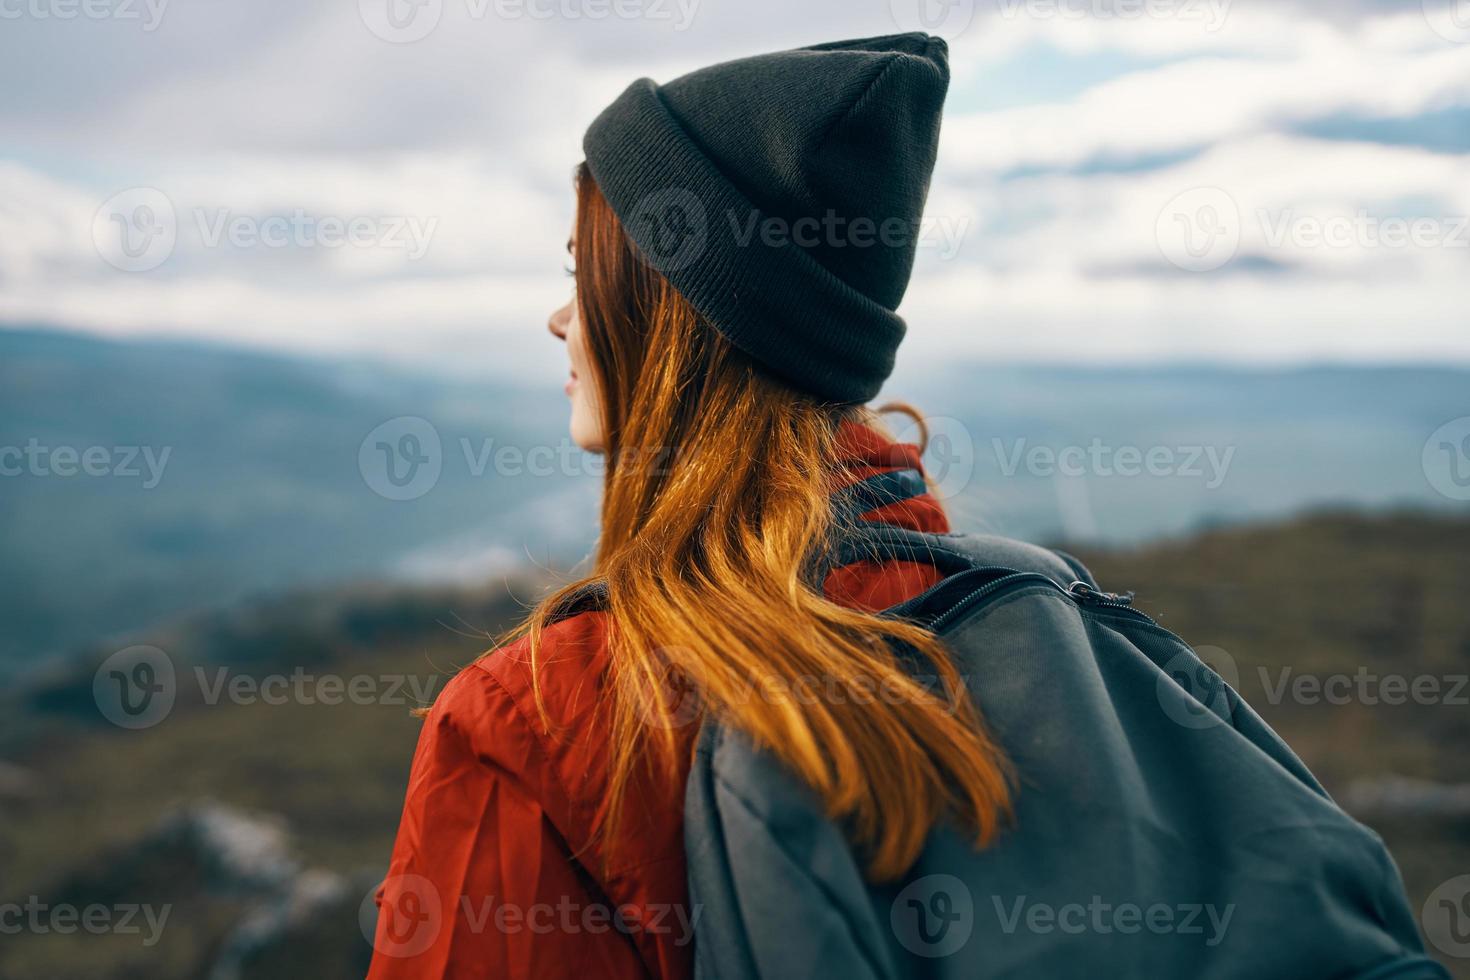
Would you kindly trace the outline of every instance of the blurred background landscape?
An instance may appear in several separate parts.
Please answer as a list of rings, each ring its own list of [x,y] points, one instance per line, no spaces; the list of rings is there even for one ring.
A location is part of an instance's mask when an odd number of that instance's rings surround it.
[[[912,402],[933,419],[927,465],[957,525],[1065,547],[1188,641],[1295,747],[1337,799],[1390,843],[1431,948],[1458,977],[1470,977],[1470,945],[1439,910],[1469,895],[1470,763],[1470,8],[1431,0],[1177,0],[1143,6],[1094,2],[633,2],[625,18],[573,3],[537,8],[444,2],[99,4],[86,16],[40,0],[0,28],[0,238],[0,770],[0,908],[106,909],[112,925],[90,930],[26,927],[0,935],[0,978],[350,977],[366,970],[371,894],[386,866],[419,723],[409,716],[548,586],[574,573],[595,540],[600,464],[567,441],[563,354],[543,326],[567,292],[564,250],[581,129],[628,81],[756,51],[924,27],[949,38],[955,74],[916,277],[903,308],[911,334],[884,397]],[[114,681],[147,677],[163,696],[134,705]],[[157,928],[124,910],[168,909]]]

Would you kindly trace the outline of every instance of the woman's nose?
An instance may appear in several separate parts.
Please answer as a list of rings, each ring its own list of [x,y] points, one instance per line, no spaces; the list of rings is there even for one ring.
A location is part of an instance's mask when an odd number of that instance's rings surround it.
[[[552,335],[564,341],[566,338],[567,326],[570,316],[572,304],[568,303],[553,313],[548,322],[548,329]]]

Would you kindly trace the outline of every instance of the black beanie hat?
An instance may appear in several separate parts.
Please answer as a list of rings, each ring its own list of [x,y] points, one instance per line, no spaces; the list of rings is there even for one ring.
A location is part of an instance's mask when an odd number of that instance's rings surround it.
[[[634,82],[592,123],[583,140],[589,171],[641,254],[730,342],[787,383],[832,402],[853,403],[871,400],[890,373],[906,325],[895,312],[908,283],[933,164],[949,75],[945,41],[919,32],[826,44],[740,59],[696,71],[660,86],[646,78]]]

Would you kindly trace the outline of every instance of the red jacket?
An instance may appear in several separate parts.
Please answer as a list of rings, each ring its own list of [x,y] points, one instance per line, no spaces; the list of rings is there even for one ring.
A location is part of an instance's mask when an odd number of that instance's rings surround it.
[[[607,750],[595,712],[606,653],[603,614],[590,611],[560,622],[546,632],[540,687],[554,729],[550,734],[537,714],[524,640],[507,646],[459,672],[439,695],[422,729],[387,878],[378,893],[379,915],[369,980],[451,977],[604,980],[692,976],[692,931],[698,910],[689,910],[682,833],[683,776],[674,784],[642,784],[629,800],[627,841],[618,867],[604,874],[595,832],[606,784]],[[934,584],[939,574],[927,564],[858,562],[833,571],[823,585],[829,599],[873,611],[901,602]],[[892,470],[920,468],[915,446],[887,442],[871,429],[848,425],[843,431],[844,484]],[[944,513],[929,494],[870,510],[864,518],[929,531],[948,531]]]

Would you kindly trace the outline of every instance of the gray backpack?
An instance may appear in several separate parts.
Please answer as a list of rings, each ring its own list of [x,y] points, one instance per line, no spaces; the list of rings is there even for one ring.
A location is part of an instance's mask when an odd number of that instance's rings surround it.
[[[1447,978],[1447,972],[1426,957],[1395,866],[1378,836],[1343,812],[1275,733],[1181,641],[1119,596],[1103,592],[1074,558],[1000,538],[927,534],[870,524],[845,539],[826,567],[873,554],[930,562],[947,574],[934,588],[886,613],[925,623],[943,637],[984,718],[1018,771],[1014,821],[991,848],[977,852],[956,829],[936,825],[918,861],[901,881],[875,887],[864,879],[861,862],[809,789],[738,733],[707,722],[701,732],[686,795],[686,848],[696,931],[697,976],[711,980],[830,977],[846,980],[1139,977],[1151,980]]]

